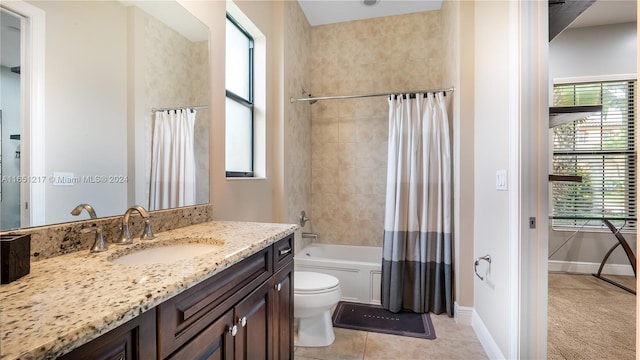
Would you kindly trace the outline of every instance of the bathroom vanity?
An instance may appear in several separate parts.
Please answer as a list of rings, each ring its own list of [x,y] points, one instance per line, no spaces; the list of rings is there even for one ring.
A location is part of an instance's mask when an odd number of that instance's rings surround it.
[[[77,359],[142,359],[248,358],[293,359],[293,234],[297,225],[224,222],[209,222],[157,234],[157,238],[125,247],[111,245],[107,252],[92,254],[87,251],[64,255],[34,263],[31,274],[11,284],[0,287],[1,311],[1,342],[0,354],[3,359],[37,359],[50,358]],[[123,265],[112,262],[118,257],[150,247],[164,246],[172,241],[201,241],[214,238],[217,249],[189,259],[164,263]]]

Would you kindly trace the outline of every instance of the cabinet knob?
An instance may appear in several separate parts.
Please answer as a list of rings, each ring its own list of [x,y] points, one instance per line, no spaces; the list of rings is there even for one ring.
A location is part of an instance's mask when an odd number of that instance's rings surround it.
[[[241,327],[245,327],[247,322],[247,317],[245,316],[239,319],[238,320],[238,325],[239,323]]]
[[[228,329],[228,331],[231,335],[235,337],[237,333],[238,329],[236,325],[234,325]]]
[[[279,283],[275,285],[276,292],[277,291],[281,291],[282,285],[283,284]]]

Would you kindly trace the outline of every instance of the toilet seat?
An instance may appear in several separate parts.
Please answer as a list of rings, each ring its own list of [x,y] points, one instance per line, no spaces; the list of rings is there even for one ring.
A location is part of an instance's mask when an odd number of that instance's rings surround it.
[[[311,272],[296,271],[294,278],[294,293],[303,294],[312,294],[329,292],[334,290],[339,287],[339,281],[336,277],[326,274]]]

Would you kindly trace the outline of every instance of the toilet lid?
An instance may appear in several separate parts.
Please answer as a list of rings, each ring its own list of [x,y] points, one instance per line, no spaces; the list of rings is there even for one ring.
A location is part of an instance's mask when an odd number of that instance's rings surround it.
[[[311,292],[320,290],[329,289],[333,288],[339,285],[339,281],[336,277],[326,274],[321,273],[311,272],[296,271],[294,275],[294,291],[299,292]]]

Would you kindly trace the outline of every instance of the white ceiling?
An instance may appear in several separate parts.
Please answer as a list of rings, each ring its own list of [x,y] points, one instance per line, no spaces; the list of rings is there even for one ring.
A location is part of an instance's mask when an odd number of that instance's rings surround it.
[[[308,20],[312,26],[343,22],[388,16],[405,14],[440,9],[442,0],[381,0],[376,4],[372,6],[364,5],[362,0],[298,0],[298,1]]]
[[[309,22],[312,26],[364,19],[440,9],[442,0],[433,0],[420,1],[414,0],[381,0],[375,6],[365,6],[361,0],[298,0]],[[573,28],[630,22],[636,21],[636,0],[598,0],[569,26]]]
[[[171,1],[162,1],[120,0],[125,6],[136,6],[181,34],[192,42],[207,41],[209,34],[208,27],[199,21],[194,21],[194,16],[190,13],[181,5],[177,2]]]
[[[637,13],[636,8],[637,4],[636,0],[598,0],[570,24],[569,28],[574,28],[612,24],[619,23],[636,22]]]

